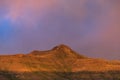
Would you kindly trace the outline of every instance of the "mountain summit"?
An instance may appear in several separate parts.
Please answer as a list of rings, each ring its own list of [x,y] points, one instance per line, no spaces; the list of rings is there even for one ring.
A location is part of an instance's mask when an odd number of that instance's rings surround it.
[[[71,48],[66,45],[62,44],[59,45],[54,47],[52,50],[67,50],[65,51],[73,50]]]
[[[31,55],[35,56],[36,55],[40,57],[40,56],[44,56],[51,57],[49,56],[54,57],[56,57],[56,55],[58,59],[58,56],[61,57],[65,56],[63,57],[66,58],[72,58],[70,59],[75,58],[82,58],[80,59],[84,58],[88,58],[84,56],[79,54],[66,45],[62,44],[59,45],[54,47],[50,50],[44,51],[40,51],[36,50],[31,52],[31,53],[28,54]]]

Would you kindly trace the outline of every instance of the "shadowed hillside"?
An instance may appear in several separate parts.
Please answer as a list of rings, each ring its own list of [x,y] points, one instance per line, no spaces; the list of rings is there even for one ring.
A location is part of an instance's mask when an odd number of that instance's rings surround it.
[[[1,55],[0,58],[0,80],[120,80],[120,62],[118,61],[110,61],[99,59],[95,59],[84,56],[77,53],[67,46],[62,44],[62,45],[57,46],[50,50],[44,51],[33,51],[27,54],[6,55]]]

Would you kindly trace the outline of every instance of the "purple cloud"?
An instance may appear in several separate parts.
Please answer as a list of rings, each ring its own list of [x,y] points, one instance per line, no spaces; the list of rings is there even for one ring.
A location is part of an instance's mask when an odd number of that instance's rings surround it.
[[[100,57],[112,59],[119,59],[120,47],[120,35],[119,37],[120,31],[120,21],[120,4],[119,6],[120,1],[118,0],[73,0],[24,0],[1,0],[0,3],[0,30],[1,28],[0,35],[0,53],[17,53],[21,52],[26,53],[34,49],[43,50],[52,48],[55,45],[60,44],[62,43],[70,45],[72,48],[81,53],[92,57]],[[3,38],[4,34],[5,34],[7,38],[6,42],[2,41],[4,40]],[[5,23],[7,24],[9,25],[5,25]]]

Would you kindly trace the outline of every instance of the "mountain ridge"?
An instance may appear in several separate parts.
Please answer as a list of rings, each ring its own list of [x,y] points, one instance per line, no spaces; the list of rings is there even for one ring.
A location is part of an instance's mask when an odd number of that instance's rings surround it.
[[[59,80],[74,80],[71,76],[70,79],[66,79],[70,77],[69,76],[68,75],[74,76],[79,75],[82,73],[85,75],[88,75],[83,73],[86,72],[92,73],[90,72],[98,72],[99,75],[101,72],[104,73],[111,71],[115,71],[116,72],[120,71],[120,64],[119,60],[118,62],[111,61],[113,62],[107,60],[101,59],[90,58],[83,55],[79,54],[73,50],[69,47],[65,45],[61,44],[63,45],[60,45],[56,46],[49,50],[43,51],[41,51],[35,50],[27,54],[17,54],[4,56],[0,56],[0,71],[3,72],[9,72],[9,74],[8,73],[4,75],[13,75],[15,74],[13,73],[18,74],[20,78],[22,78],[21,80],[57,80],[51,77],[57,77],[61,79],[56,79]],[[26,78],[30,77],[31,79],[23,79],[22,77],[22,76],[26,76],[24,77]],[[75,76],[75,80],[79,80],[81,79],[76,79],[77,77],[76,78]],[[45,77],[49,77],[49,79],[46,79]],[[32,77],[28,76],[27,76],[28,74]],[[63,77],[67,75],[68,77]],[[36,79],[36,77],[39,78],[37,79]],[[31,74],[35,75],[33,76],[31,76],[33,75]],[[43,76],[44,76],[45,76],[44,79]],[[2,72],[1,74],[3,75]],[[109,75],[111,75],[110,73]],[[62,74],[63,76],[61,76]],[[97,80],[99,80],[98,78]]]

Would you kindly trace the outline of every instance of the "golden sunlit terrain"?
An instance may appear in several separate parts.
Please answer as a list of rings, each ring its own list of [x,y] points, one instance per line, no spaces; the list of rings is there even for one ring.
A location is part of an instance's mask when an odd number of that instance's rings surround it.
[[[0,58],[0,80],[120,80],[120,61],[112,61],[101,59],[97,59],[91,58],[81,55],[77,53],[67,46],[62,44],[62,45],[57,46],[50,50],[44,51],[32,51],[31,53],[25,54],[6,55],[1,55]]]

